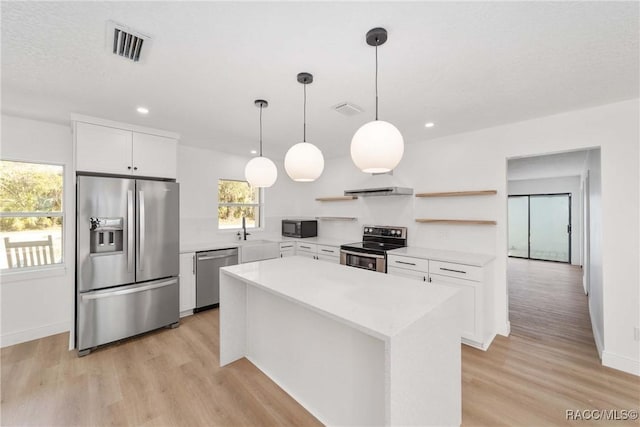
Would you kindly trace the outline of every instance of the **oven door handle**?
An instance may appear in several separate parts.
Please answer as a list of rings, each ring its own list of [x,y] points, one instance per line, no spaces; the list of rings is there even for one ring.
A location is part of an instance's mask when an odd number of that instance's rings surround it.
[[[342,249],[341,250],[340,252],[345,254],[363,257],[374,258],[380,259],[384,259],[386,257],[383,255],[379,255],[367,253],[355,252]]]

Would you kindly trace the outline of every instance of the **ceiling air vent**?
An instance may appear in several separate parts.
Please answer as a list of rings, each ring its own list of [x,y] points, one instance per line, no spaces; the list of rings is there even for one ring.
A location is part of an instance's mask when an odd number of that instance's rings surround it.
[[[107,49],[114,54],[135,62],[139,62],[142,58],[143,47],[145,52],[148,50],[151,39],[151,37],[131,29],[122,25],[109,20],[107,27]]]
[[[343,102],[334,106],[333,109],[339,113],[344,115],[347,116],[353,116],[363,112],[363,109],[353,104],[347,102]]]

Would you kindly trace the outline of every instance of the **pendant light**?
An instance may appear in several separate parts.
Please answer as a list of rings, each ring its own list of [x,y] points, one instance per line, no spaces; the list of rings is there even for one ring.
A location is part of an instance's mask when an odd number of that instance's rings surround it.
[[[367,123],[359,128],[353,136],[350,149],[353,162],[363,173],[385,173],[394,169],[399,163],[402,158],[404,150],[404,141],[400,132],[393,124],[378,119],[378,47],[387,41],[387,31],[383,28],[375,28],[366,33],[366,41],[368,45],[375,46],[376,69],[375,76],[376,105],[375,120]]]
[[[255,100],[255,105],[260,108],[260,147],[259,156],[252,159],[248,162],[245,168],[245,177],[246,179],[252,187],[271,187],[277,179],[277,169],[273,161],[266,157],[263,157],[262,146],[262,109],[268,107],[268,102],[264,100]]]
[[[304,72],[297,75],[297,81],[303,85],[304,89],[303,129],[303,142],[296,144],[289,149],[285,156],[284,164],[286,172],[292,180],[299,182],[309,182],[314,181],[322,174],[324,167],[324,159],[321,151],[313,144],[306,142],[306,85],[313,83],[313,76],[309,73]]]

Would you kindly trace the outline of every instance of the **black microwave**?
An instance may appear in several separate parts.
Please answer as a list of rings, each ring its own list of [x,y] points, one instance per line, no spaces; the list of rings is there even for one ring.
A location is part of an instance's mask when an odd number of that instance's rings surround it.
[[[313,237],[317,236],[317,220],[300,220],[282,219],[282,234],[283,236],[299,238]]]

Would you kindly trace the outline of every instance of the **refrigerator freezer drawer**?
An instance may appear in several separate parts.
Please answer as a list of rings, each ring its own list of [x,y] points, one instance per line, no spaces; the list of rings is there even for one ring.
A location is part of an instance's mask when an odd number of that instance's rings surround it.
[[[179,287],[177,278],[167,279],[119,287],[106,290],[82,293],[78,297],[78,350],[80,351],[132,336],[175,323],[179,321]]]

